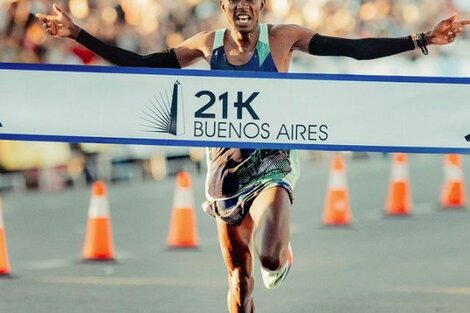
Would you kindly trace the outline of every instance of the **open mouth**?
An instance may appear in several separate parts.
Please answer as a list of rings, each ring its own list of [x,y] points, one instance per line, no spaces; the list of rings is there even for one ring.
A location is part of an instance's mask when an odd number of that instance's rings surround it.
[[[237,24],[242,25],[246,25],[250,23],[252,19],[248,14],[238,14],[235,19],[237,23]]]

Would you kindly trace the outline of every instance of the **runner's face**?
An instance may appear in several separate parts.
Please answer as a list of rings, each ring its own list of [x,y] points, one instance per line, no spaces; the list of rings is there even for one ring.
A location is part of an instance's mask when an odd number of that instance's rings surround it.
[[[220,0],[219,4],[221,9],[225,14],[226,18],[232,29],[234,29],[241,33],[248,33],[254,31],[257,27],[259,20],[260,13],[264,8],[265,0]]]

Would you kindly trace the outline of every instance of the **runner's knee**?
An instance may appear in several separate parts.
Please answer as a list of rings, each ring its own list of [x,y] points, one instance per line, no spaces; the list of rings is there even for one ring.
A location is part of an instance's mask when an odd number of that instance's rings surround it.
[[[278,253],[276,257],[276,255],[260,255],[260,261],[263,268],[268,270],[271,271],[275,271],[279,269],[283,264],[279,255]]]
[[[231,296],[235,298],[240,305],[247,304],[251,299],[252,294],[254,286],[254,279],[252,273],[249,273],[245,270],[241,268],[236,268],[231,270],[229,274],[229,283]]]
[[[286,249],[282,249],[280,246],[279,248],[275,247],[277,248],[268,249],[264,251],[260,251],[259,255],[259,259],[261,264],[263,268],[271,271],[275,271],[279,269],[287,262],[288,256],[288,250]]]

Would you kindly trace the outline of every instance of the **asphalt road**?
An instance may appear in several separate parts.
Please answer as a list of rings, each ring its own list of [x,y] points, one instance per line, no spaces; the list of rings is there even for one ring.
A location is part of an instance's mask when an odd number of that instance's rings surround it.
[[[470,213],[466,210],[442,210],[437,207],[443,177],[441,155],[410,155],[410,175],[413,200],[412,216],[405,218],[386,218],[383,213],[391,160],[376,154],[372,159],[347,160],[349,189],[354,220],[351,227],[322,227],[321,220],[329,165],[326,159],[313,162],[303,159],[302,176],[296,189],[296,201],[292,213],[292,244],[294,251],[294,264],[288,278],[280,288],[271,291],[265,290],[260,281],[259,264],[255,264],[257,287],[255,293],[257,312],[386,313],[423,313],[434,312],[467,313],[470,309]],[[166,244],[175,181],[173,176],[163,181],[138,181],[108,185],[117,263],[83,263],[80,256],[83,242],[90,190],[85,186],[58,192],[9,192],[2,195],[12,277],[0,279],[0,312],[16,313],[135,312],[195,312],[214,313],[226,312],[226,274],[219,250],[213,220],[196,207],[200,247],[193,250],[168,250]],[[192,172],[196,202],[202,202],[204,177]],[[470,159],[464,157],[465,178],[470,180]]]

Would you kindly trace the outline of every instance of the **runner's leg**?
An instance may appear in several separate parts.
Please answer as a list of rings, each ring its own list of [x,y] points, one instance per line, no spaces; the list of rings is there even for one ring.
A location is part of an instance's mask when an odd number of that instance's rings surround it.
[[[255,248],[260,260],[262,267],[270,271],[276,271],[286,264],[289,254],[288,249],[290,238],[290,213],[291,201],[288,193],[283,187],[274,187],[262,191],[255,199],[250,209],[250,214],[253,219],[255,231],[254,234]]]
[[[253,236],[255,232],[255,244],[262,266],[269,270],[277,270],[287,262],[288,254],[290,213],[291,202],[287,191],[281,187],[274,187],[260,193],[253,202],[249,213],[239,227],[228,224],[217,218],[217,226],[222,253],[228,272],[229,287],[228,298],[229,313],[254,312],[253,292],[254,288],[253,253],[252,244]]]
[[[217,218],[217,225],[219,240],[223,258],[225,262],[228,271],[229,289],[227,297],[228,307],[230,313],[250,313],[254,312],[254,302],[253,297],[254,281],[253,258],[253,253],[251,245],[253,234],[253,221],[249,215],[247,215],[240,226],[232,226]]]

